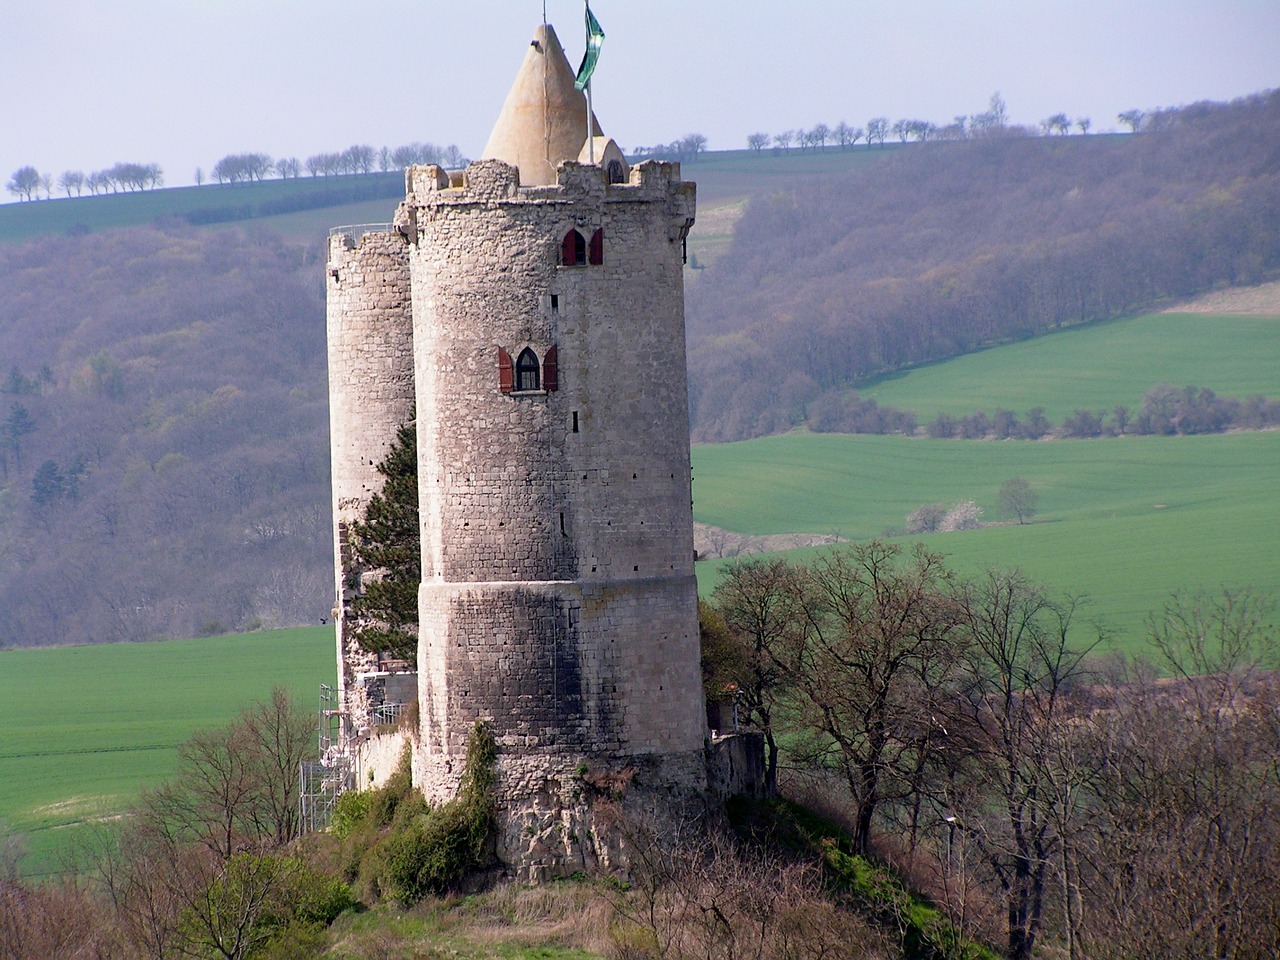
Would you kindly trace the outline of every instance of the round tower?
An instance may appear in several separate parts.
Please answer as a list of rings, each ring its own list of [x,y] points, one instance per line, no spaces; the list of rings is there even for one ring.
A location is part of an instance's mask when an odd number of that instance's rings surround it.
[[[576,162],[587,138],[586,105],[554,33],[544,25],[535,36],[508,103],[489,145],[502,147],[452,178],[435,166],[412,167],[397,225],[409,241],[417,409],[423,577],[420,593],[419,697],[422,729],[414,776],[430,800],[446,800],[455,791],[474,722],[489,720],[498,741],[499,855],[530,880],[608,859],[611,839],[592,797],[607,797],[661,819],[686,815],[706,790],[705,737],[693,555],[683,300],[683,241],[694,219],[694,185],[681,180],[678,164],[649,162],[629,170],[615,144],[600,138],[597,165]],[[554,181],[522,182],[528,164],[556,170]],[[554,142],[546,130],[576,130]]]
[[[369,686],[356,680],[381,672],[377,656],[361,649],[351,637],[351,601],[358,595],[364,571],[354,559],[351,548],[351,522],[362,519],[371,496],[382,490],[383,478],[376,468],[385,458],[399,426],[413,419],[414,389],[410,277],[406,241],[389,224],[337,228],[331,232],[327,270],[327,324],[336,602],[334,612],[338,652],[339,707],[355,729],[371,726]]]

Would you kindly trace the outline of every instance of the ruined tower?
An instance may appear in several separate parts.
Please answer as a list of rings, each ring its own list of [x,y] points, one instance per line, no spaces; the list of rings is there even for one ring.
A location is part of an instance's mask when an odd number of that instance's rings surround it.
[[[593,797],[662,819],[688,814],[706,791],[705,722],[700,676],[693,553],[683,301],[683,243],[694,218],[694,184],[682,181],[678,164],[647,162],[632,169],[594,121],[589,144],[585,101],[553,30],[539,26],[482,158],[453,175],[434,165],[410,167],[393,231],[336,237],[330,249],[331,402],[362,408],[348,420],[334,412],[335,529],[367,489],[368,475],[350,461],[374,456],[404,414],[403,355],[382,355],[404,349],[405,309],[412,318],[413,396],[416,401],[422,558],[418,692],[420,725],[414,748],[414,780],[431,801],[454,795],[473,724],[487,719],[498,741],[499,856],[530,880],[608,859],[612,840]],[[339,555],[339,591],[360,581]],[[339,420],[360,437],[340,446]],[[408,275],[408,302],[394,298]],[[379,363],[395,383],[376,382]]]

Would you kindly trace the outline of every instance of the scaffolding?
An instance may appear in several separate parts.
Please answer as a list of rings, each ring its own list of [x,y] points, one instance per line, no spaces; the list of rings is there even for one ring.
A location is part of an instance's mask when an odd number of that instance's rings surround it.
[[[323,683],[320,687],[318,718],[318,759],[302,761],[300,765],[300,814],[303,832],[310,832],[328,829],[335,806],[342,793],[354,787],[354,764],[348,718],[338,705],[337,690]]]

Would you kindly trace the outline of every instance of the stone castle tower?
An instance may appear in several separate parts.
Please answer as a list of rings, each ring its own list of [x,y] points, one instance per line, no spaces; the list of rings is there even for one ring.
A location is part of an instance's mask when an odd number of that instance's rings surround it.
[[[328,254],[328,313],[340,701],[356,727],[374,727],[371,711],[395,683],[415,682],[420,726],[413,740],[415,782],[431,801],[453,796],[474,722],[488,719],[498,740],[499,857],[530,879],[609,860],[612,839],[590,797],[606,794],[661,818],[683,815],[702,802],[707,780],[693,551],[683,299],[683,243],[694,220],[695,185],[681,180],[678,164],[648,162],[632,168],[594,121],[587,141],[587,105],[553,29],[539,26],[481,159],[453,174],[433,165],[410,167],[394,225],[335,230]],[[418,675],[398,673],[360,650],[349,638],[349,604],[368,572],[357,569],[348,545],[349,527],[382,484],[376,469],[397,430],[416,410],[422,559]]]

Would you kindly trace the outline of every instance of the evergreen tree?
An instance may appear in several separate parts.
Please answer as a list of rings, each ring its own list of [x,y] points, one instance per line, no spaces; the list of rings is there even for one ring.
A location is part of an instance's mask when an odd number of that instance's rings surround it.
[[[10,413],[0,429],[0,437],[3,437],[6,448],[12,451],[17,462],[21,463],[21,446],[22,438],[36,430],[35,423],[25,407],[19,403],[14,403],[11,407]]]
[[[32,498],[35,503],[41,506],[45,506],[61,499],[66,492],[65,479],[62,475],[55,461],[47,460],[40,465],[32,481],[33,489]]]
[[[371,652],[384,654],[416,664],[418,615],[417,595],[421,574],[416,441],[416,425],[410,423],[401,426],[385,459],[377,468],[385,479],[382,491],[371,498],[362,521],[353,524],[355,558],[367,570],[378,571],[381,575],[366,584],[363,592],[351,605],[357,624],[352,633],[360,646]]]

